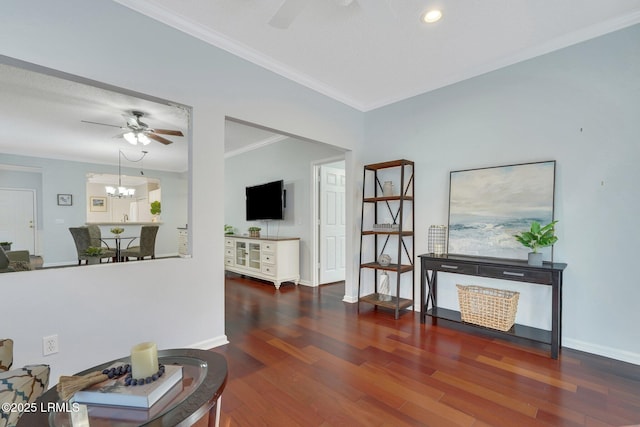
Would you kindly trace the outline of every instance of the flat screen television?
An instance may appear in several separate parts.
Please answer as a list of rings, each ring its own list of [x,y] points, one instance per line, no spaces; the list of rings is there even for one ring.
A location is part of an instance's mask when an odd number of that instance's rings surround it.
[[[246,221],[257,220],[280,220],[284,219],[285,194],[283,180],[280,180],[254,186],[246,187]]]

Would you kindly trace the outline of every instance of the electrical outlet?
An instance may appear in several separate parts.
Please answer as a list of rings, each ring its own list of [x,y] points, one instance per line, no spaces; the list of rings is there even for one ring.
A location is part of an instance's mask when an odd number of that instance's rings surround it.
[[[58,340],[58,334],[43,337],[43,355],[45,356],[53,354],[58,353],[59,349]]]

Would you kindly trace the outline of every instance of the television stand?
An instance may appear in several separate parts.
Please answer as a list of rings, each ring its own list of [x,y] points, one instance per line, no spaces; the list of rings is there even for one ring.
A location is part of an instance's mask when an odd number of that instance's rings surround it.
[[[299,267],[299,237],[257,237],[225,235],[225,270],[243,275],[273,282],[276,289],[279,289],[283,282],[291,281],[297,286],[300,280]]]

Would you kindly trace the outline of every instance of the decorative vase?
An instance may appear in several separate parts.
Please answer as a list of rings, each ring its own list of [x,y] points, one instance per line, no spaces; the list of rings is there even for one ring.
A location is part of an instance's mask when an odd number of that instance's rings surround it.
[[[258,237],[259,239],[260,235],[260,231],[250,231],[250,237]]]
[[[385,271],[379,276],[378,292],[378,296],[379,300],[384,301],[390,301],[391,299],[389,281],[389,277]]]
[[[528,254],[528,264],[534,266],[542,266],[543,264],[543,254],[541,253],[537,253],[531,252],[529,253]]]
[[[392,181],[385,181],[383,185],[383,196],[385,197],[389,197],[394,195],[394,186]]]
[[[100,258],[95,256],[89,256],[87,259],[87,264],[92,265],[98,264],[100,260]]]
[[[383,266],[384,267],[389,266],[391,262],[391,258],[388,254],[384,254],[384,253],[380,255],[377,260],[379,265]]]

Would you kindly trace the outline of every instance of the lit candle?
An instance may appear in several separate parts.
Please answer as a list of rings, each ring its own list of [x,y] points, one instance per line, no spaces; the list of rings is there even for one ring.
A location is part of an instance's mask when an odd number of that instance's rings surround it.
[[[147,378],[158,372],[159,367],[158,365],[157,348],[156,344],[152,342],[145,342],[134,346],[131,350],[131,362],[132,376],[134,379]]]

